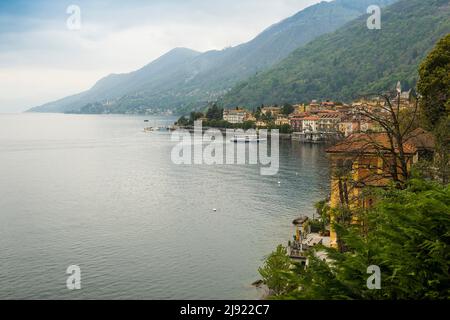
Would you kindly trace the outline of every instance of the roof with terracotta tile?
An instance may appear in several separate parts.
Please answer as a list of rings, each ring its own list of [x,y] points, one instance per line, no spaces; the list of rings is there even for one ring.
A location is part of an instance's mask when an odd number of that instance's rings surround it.
[[[386,153],[390,151],[391,147],[387,133],[372,133],[368,134],[364,133],[357,133],[351,135],[342,141],[331,147],[326,150],[327,153],[348,153],[373,154]],[[404,143],[403,147],[405,154],[415,154],[417,151],[417,147],[410,143]]]
[[[413,145],[419,150],[434,150],[435,148],[436,140],[435,142],[435,137],[429,132],[421,128],[419,128],[408,134],[406,138],[406,142]]]
[[[342,118],[342,115],[338,113],[322,113],[324,114],[319,114],[319,117],[323,119],[338,119]]]

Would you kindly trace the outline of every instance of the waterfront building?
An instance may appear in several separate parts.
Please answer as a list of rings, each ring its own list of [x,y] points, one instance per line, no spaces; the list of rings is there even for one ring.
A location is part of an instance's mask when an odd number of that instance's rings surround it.
[[[308,107],[308,112],[311,111],[320,111],[320,106],[321,106],[319,102],[316,100],[312,100]]]
[[[304,118],[302,122],[303,132],[310,132],[314,133],[318,132],[320,117],[316,116],[308,116]]]
[[[303,119],[308,115],[306,114],[302,114],[304,115],[299,114],[295,114],[291,116],[290,116],[289,120],[291,126],[295,133],[296,132],[302,132],[303,130]]]
[[[393,181],[392,170],[393,166],[399,167],[398,159],[392,155],[389,139],[386,133],[359,133],[351,135],[326,151],[330,159],[332,170],[330,208],[347,208],[352,212],[358,209],[370,208],[375,200],[373,193],[365,192],[368,187],[385,188]],[[423,129],[417,129],[408,136],[404,142],[403,149],[407,162],[407,170],[409,171],[412,165],[423,159],[428,159],[433,156],[434,148],[434,137]],[[331,227],[331,246],[337,247],[337,234]],[[353,222],[358,223],[357,217],[353,217]],[[336,221],[333,215],[330,220]],[[397,154],[400,150],[394,150]]]
[[[264,115],[266,115],[270,113],[273,117],[275,117],[281,113],[281,108],[276,106],[271,106],[273,107],[265,107],[261,108],[261,113]]]
[[[280,115],[276,118],[275,123],[275,125],[279,126],[286,125],[290,125],[290,121],[288,117]]]
[[[251,113],[247,113],[246,118],[245,116],[244,121],[248,121],[255,122],[257,121],[256,117]]]
[[[339,123],[338,128],[339,132],[341,133],[346,137],[350,136],[351,134],[360,132],[360,121],[353,117],[348,117],[344,119]]]
[[[235,108],[237,109],[232,109],[224,110],[223,113],[223,119],[228,122],[232,124],[242,124],[251,114],[247,111],[245,109],[239,108]]]
[[[295,110],[294,113],[299,114],[307,112],[307,106],[304,104],[297,104],[293,105],[293,106]]]
[[[321,132],[328,133],[332,132],[336,132],[338,131],[339,123],[341,122],[342,116],[341,114],[333,111],[326,111],[318,114],[319,118],[318,125],[318,131]]]
[[[259,128],[266,128],[268,126],[266,122],[260,120],[256,122],[256,127]]]

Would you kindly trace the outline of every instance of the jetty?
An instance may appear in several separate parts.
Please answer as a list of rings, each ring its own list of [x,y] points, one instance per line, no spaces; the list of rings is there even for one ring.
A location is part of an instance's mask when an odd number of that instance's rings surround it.
[[[330,237],[322,235],[319,233],[315,233],[311,232],[310,221],[309,217],[305,216],[301,216],[300,218],[295,219],[292,223],[295,227],[295,233],[293,241],[289,241],[288,246],[288,253],[290,258],[294,261],[304,265],[308,265],[308,254],[310,250],[318,245],[321,245],[329,247],[330,245]],[[324,257],[326,260],[326,255]]]

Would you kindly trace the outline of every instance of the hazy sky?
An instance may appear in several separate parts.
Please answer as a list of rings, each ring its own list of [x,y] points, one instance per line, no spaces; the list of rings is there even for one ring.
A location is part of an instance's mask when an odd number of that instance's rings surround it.
[[[17,112],[88,89],[100,78],[111,73],[129,72],[141,67],[175,47],[186,47],[200,51],[215,49],[221,49],[248,41],[272,24],[292,15],[319,0],[123,0],[69,0],[0,0],[0,112]],[[78,5],[81,10],[81,30],[69,30],[66,23],[70,16],[66,10],[71,5]]]

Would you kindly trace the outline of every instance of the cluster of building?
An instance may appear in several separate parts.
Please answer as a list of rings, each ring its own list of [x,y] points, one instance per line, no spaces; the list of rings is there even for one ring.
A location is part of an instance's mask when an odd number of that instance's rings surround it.
[[[232,124],[241,124],[245,122],[250,121],[256,122],[256,119],[254,115],[250,112],[245,109],[241,108],[237,108],[235,109],[225,109],[223,112],[223,120],[224,120]]]
[[[241,124],[247,121],[251,121],[255,122],[258,128],[265,128],[270,125],[269,121],[264,119],[270,115],[271,122],[277,126],[289,125],[295,134],[312,135],[340,134],[347,136],[355,132],[360,132],[375,131],[379,129],[369,120],[362,117],[358,112],[358,107],[361,103],[360,102],[353,105],[337,105],[333,102],[327,101],[320,103],[313,101],[308,105],[294,105],[294,112],[288,115],[282,114],[282,107],[262,107],[260,113],[263,117],[256,118],[254,114],[242,108],[238,108],[229,110],[224,110],[223,119],[228,122],[234,124]]]
[[[375,189],[388,187],[394,180],[392,173],[392,166],[400,167],[399,160],[396,155],[401,151],[397,148],[393,151],[389,137],[384,131],[375,133],[354,133],[326,150],[330,160],[332,170],[331,179],[331,192],[329,202],[331,222],[335,222],[337,218],[333,212],[344,207],[349,209],[352,213],[373,207],[377,200],[377,193]],[[331,224],[326,228],[329,232],[323,233],[312,233],[311,228],[308,224],[308,217],[303,216],[292,223],[296,226],[296,234],[293,242],[288,242],[289,254],[292,259],[306,263],[308,249],[320,244],[338,249],[338,234]],[[404,137],[403,152],[406,163],[406,170],[409,175],[413,166],[422,160],[431,160],[435,155],[435,139],[432,134],[419,127]],[[362,223],[356,215],[351,214],[351,223],[355,225]],[[315,255],[327,262],[327,253],[320,251]]]
[[[331,180],[331,189],[330,208],[338,208],[346,204],[351,210],[371,208],[376,200],[376,193],[366,191],[372,188],[385,188],[393,182],[392,168],[396,167],[397,172],[402,170],[399,160],[392,152],[392,143],[386,132],[370,133],[355,133],[327,149],[333,172]],[[419,128],[403,137],[404,141],[402,151],[406,160],[406,170],[409,175],[413,165],[422,160],[430,161],[435,155],[435,139],[432,134]],[[337,236],[335,231],[331,229],[331,246],[337,247]],[[398,155],[400,151],[397,147],[393,152]],[[357,219],[353,217],[353,222],[358,223]],[[398,178],[402,179],[401,174]]]
[[[292,129],[294,138],[299,138],[299,140],[322,141],[334,136],[347,137],[355,133],[378,132],[384,131],[379,125],[363,114],[370,112],[372,115],[387,113],[386,102],[379,98],[374,99],[362,99],[349,104],[336,103],[332,101],[324,101],[320,102],[315,100],[308,104],[298,104],[293,106],[294,110],[291,114],[287,115],[283,113],[283,108],[277,106],[263,107],[258,111],[259,114],[253,113],[242,108],[238,108],[230,110],[224,110],[223,116],[224,120],[234,124],[238,124],[253,120],[258,128],[265,128],[272,124],[278,126],[289,125]],[[402,108],[410,108],[413,104],[414,99],[411,91],[400,93],[400,99],[395,100],[396,104],[398,100]]]

